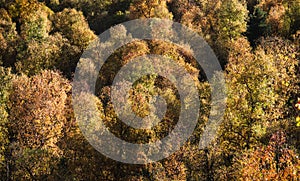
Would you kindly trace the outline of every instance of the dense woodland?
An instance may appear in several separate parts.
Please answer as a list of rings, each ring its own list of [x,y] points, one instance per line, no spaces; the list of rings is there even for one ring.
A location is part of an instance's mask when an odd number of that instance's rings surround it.
[[[300,74],[299,62],[300,58],[300,0],[108,0],[0,0],[0,180],[193,180],[300,180]],[[197,128],[182,148],[169,157],[157,162],[142,165],[126,164],[115,161],[102,155],[90,145],[82,134],[75,119],[72,104],[72,81],[76,66],[83,52],[98,35],[113,26],[129,20],[152,17],[169,19],[191,28],[205,39],[215,52],[225,73],[227,93],[226,110],[215,140],[206,149],[198,149],[199,140],[210,111],[210,87],[201,69],[190,54],[181,47],[155,40],[143,40],[134,42],[120,48],[111,55],[102,70],[94,97],[105,123],[116,136],[130,142],[144,143],[163,138],[177,121],[179,100],[174,86],[164,78],[151,75],[140,79],[132,89],[133,110],[140,116],[146,116],[149,111],[148,100],[155,92],[163,95],[171,107],[160,124],[151,130],[137,130],[122,124],[114,112],[109,95],[113,78],[121,67],[134,58],[149,53],[170,57],[187,69],[195,77],[199,91],[199,97],[202,104]],[[118,39],[126,37],[126,29],[121,28],[122,32],[114,36]]]

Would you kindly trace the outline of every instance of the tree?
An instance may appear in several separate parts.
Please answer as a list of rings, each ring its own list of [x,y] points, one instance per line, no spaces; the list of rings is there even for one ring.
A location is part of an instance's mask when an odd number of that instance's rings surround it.
[[[35,0],[20,0],[13,2],[9,3],[8,10],[9,8],[9,13],[13,19],[17,20],[18,22],[19,33],[23,40],[25,41],[29,41],[33,39],[40,40],[41,40],[47,37],[51,29],[51,22],[49,18],[53,13],[48,7],[41,3]]]
[[[61,34],[69,40],[71,44],[77,46],[82,50],[88,46],[96,37],[94,33],[90,30],[89,26],[85,18],[82,13],[74,9],[65,9],[61,12],[58,12],[53,16],[54,32],[61,32]]]
[[[227,41],[241,37],[242,33],[246,32],[247,29],[248,11],[246,7],[246,2],[244,1],[232,0],[225,0],[224,2],[223,0],[221,7],[220,6],[220,11],[218,15],[218,23],[219,37],[224,43]]]
[[[213,45],[213,41],[215,41],[216,36],[218,29],[218,22],[217,24],[218,19],[217,19],[222,2],[218,0],[219,1],[213,1],[215,2],[205,0],[201,1],[197,0],[192,2],[187,0],[180,0],[178,1],[171,1],[170,5],[172,12],[174,15],[174,20],[180,23],[181,23],[197,32],[211,45]]]
[[[63,9],[67,8],[71,9],[75,9],[82,12],[84,16],[87,20],[91,29],[97,33],[95,34],[100,34],[112,26],[128,20],[127,14],[131,1],[132,0],[97,0],[93,1],[87,0],[82,1],[74,0],[65,0],[60,2],[55,0],[45,0],[46,5],[56,12],[62,11]]]
[[[16,70],[30,76],[35,75],[41,72],[46,69],[51,69],[53,70],[58,69],[62,71],[66,75],[70,75],[75,66],[76,61],[77,57],[80,52],[79,48],[70,44],[69,40],[65,38],[59,33],[54,34],[49,36],[43,40],[32,40],[26,44],[26,49],[18,53],[18,62],[15,63]]]
[[[216,33],[216,40],[215,38],[216,43],[213,46],[219,57],[221,64],[224,65],[226,64],[229,57],[228,57],[231,47],[231,42],[239,38],[243,37],[242,34],[246,32],[247,28],[248,14],[248,12],[245,1],[233,0],[223,0],[222,3],[217,15],[216,20],[217,18],[216,28],[218,33]]]
[[[16,60],[15,67],[17,71],[31,76],[40,73],[43,69],[61,70],[67,77],[71,77],[72,72],[74,72],[78,60],[82,52],[96,37],[89,27],[85,19],[82,14],[74,9],[66,9],[61,12],[55,13],[50,10],[44,5],[35,1],[26,3],[22,1],[21,4],[12,4],[10,7],[14,18],[21,22],[21,31],[20,29],[21,40],[19,44],[13,46],[16,50]],[[38,19],[40,13],[44,16]],[[30,14],[27,13],[30,9]]]
[[[171,1],[170,5],[173,14],[176,19],[175,20],[192,29],[201,35],[209,44],[215,51],[219,58],[220,63],[224,66],[226,64],[230,48],[230,42],[235,39],[241,37],[243,33],[247,31],[248,12],[245,1],[232,0],[218,1],[196,1],[190,2],[186,0],[181,0],[179,1]]]
[[[167,1],[165,0],[135,0],[130,7],[129,12],[130,10],[130,16],[129,14],[130,19],[145,18],[159,18],[172,19],[173,17],[172,13],[170,13],[167,7]]]
[[[17,51],[17,45],[19,38],[19,36],[16,30],[16,23],[12,21],[12,19],[6,9],[0,9],[0,41],[1,45],[0,50],[0,59],[5,66],[12,66],[15,62]]]
[[[62,78],[59,73],[51,71],[44,71],[30,78],[24,75],[18,77],[12,81],[12,86],[13,90],[10,96],[10,102],[12,105],[9,116],[9,125],[10,143],[9,147],[11,152],[9,159],[11,163],[11,168],[13,172],[12,179],[44,179],[52,176],[53,172],[56,168],[56,165],[62,152],[57,145],[57,143],[62,136],[62,131],[66,119],[64,114],[67,95],[67,93],[70,89],[70,84],[66,79]]]
[[[92,101],[99,102],[99,98],[95,96],[86,94],[81,94],[81,98],[72,100],[71,95],[68,95],[66,102],[65,113],[66,121],[65,125],[62,130],[62,136],[57,144],[58,146],[63,152],[57,167],[55,171],[56,175],[56,180],[85,180],[83,179],[94,180],[102,179],[109,180],[114,180],[116,177],[114,173],[119,173],[113,171],[116,169],[120,169],[114,161],[104,156],[92,147],[88,142],[80,129],[78,125],[78,120],[75,119],[74,115],[74,111],[72,101],[81,101],[80,104],[82,107],[81,111],[84,111],[86,107],[90,105]],[[89,121],[93,122],[93,121],[98,119],[91,114],[90,115],[91,117]]]
[[[1,65],[0,70],[0,144],[0,176],[3,178],[7,178],[7,175],[9,175],[9,169],[7,169],[8,164],[7,153],[8,153],[9,137],[8,127],[9,121],[8,116],[9,118],[9,108],[10,110],[9,98],[11,90],[11,81],[14,77],[13,73],[12,75],[10,69],[3,68]]]
[[[259,147],[244,154],[242,159],[240,160],[241,164],[241,177],[246,180],[296,180],[299,178],[300,168],[300,162],[298,156],[293,149],[289,148],[286,142],[286,137],[283,131],[278,131],[271,137],[268,145]]]
[[[54,60],[58,60],[54,64],[56,68],[60,69],[66,76],[70,78],[76,67],[80,57],[82,53],[88,46],[91,43],[97,38],[95,34],[91,31],[87,22],[85,18],[82,13],[73,9],[64,9],[64,10],[53,15],[52,21],[54,25],[53,32],[57,32],[53,38],[49,41],[55,41],[58,47],[62,48],[58,49],[57,56],[58,58],[55,57]]]
[[[273,39],[263,40],[258,48],[253,53],[249,44],[246,39],[240,39],[233,45],[237,48],[230,53],[229,63],[226,68],[227,72],[227,80],[228,92],[227,109],[225,115],[224,127],[222,129],[220,136],[220,143],[224,153],[225,159],[229,158],[229,165],[232,165],[234,157],[245,150],[253,149],[258,145],[266,142],[266,136],[271,133],[275,129],[279,127],[286,127],[292,122],[284,121],[292,115],[287,115],[290,106],[289,103],[290,97],[297,88],[298,81],[296,78],[296,70],[297,60],[295,59],[296,49],[289,41],[285,41],[278,39]],[[233,168],[233,171],[237,168]]]
[[[267,0],[263,0],[258,3],[256,7],[261,9],[267,13],[266,22],[269,28],[267,32],[266,31],[266,35],[277,35],[288,38],[291,38],[292,35],[296,33],[299,28],[300,24],[300,18],[299,20],[300,10],[300,1],[298,0],[282,0],[284,1],[279,0],[273,1]]]
[[[248,36],[249,40],[251,42],[252,46],[256,40],[262,36],[265,36],[269,28],[269,26],[266,22],[267,16],[267,12],[266,12],[259,7],[254,7],[254,11],[249,15],[250,20],[249,21],[249,27],[247,31]]]

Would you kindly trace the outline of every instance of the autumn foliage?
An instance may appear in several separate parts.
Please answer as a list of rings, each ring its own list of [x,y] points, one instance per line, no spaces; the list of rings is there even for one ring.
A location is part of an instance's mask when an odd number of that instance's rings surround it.
[[[300,0],[129,0],[63,0],[0,0],[0,180],[177,180],[289,180],[296,181],[300,179],[300,87]],[[73,101],[80,102],[78,109],[82,109],[95,103],[99,114],[110,131],[119,138],[134,143],[148,143],[165,137],[176,125],[180,111],[180,96],[174,84],[166,78],[156,75],[147,75],[136,81],[129,92],[129,99],[117,98],[128,102],[133,112],[140,117],[146,117],[153,108],[149,104],[156,95],[162,96],[169,106],[162,121],[152,129],[136,129],[123,123],[116,113],[110,97],[113,81],[119,70],[134,59],[147,54],[155,54],[173,60],[190,74],[197,87],[201,105],[197,127],[186,143],[176,152],[167,158],[159,161],[142,165],[125,164],[106,157],[91,146],[82,133],[74,114]],[[97,78],[94,94],[84,91],[75,101],[72,96],[73,80],[76,67],[84,51],[97,39],[97,35],[112,27],[109,32],[114,43],[122,42],[131,37],[125,26],[117,25],[122,22],[142,18],[154,18],[167,19],[183,24],[204,38],[212,48],[218,58],[226,78],[226,110],[216,138],[207,148],[199,149],[199,142],[211,109],[211,87],[204,72],[193,56],[189,43],[182,47],[159,40],[138,40],[122,46],[110,55],[99,73],[92,74]],[[80,66],[81,75],[88,75],[96,66],[93,61],[85,57]],[[90,116],[85,126],[93,126],[98,118],[85,112]],[[78,90],[90,90],[89,81]],[[160,30],[169,30],[170,26],[162,24]],[[153,36],[159,36],[161,32],[152,31]],[[143,70],[143,67],[136,66],[134,70]],[[172,74],[172,70],[166,67],[164,70]],[[168,36],[176,36],[170,30]],[[116,86],[126,85],[125,81]]]

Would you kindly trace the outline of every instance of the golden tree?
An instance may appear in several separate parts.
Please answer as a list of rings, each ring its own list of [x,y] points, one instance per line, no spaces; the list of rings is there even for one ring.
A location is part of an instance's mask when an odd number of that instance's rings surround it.
[[[62,130],[65,124],[65,106],[67,97],[67,93],[70,89],[70,84],[66,79],[62,78],[59,73],[45,70],[41,73],[30,78],[24,75],[21,76],[14,79],[12,83],[13,90],[10,96],[10,102],[12,105],[9,116],[9,131],[12,136],[10,144],[11,156],[9,158],[12,164],[13,175],[12,178],[17,179],[44,179],[51,175],[55,169],[55,166],[62,152],[57,145],[57,143],[62,136]]]

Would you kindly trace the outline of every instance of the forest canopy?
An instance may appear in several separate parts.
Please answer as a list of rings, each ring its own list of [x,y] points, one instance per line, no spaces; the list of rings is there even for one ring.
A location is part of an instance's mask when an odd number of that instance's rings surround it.
[[[300,180],[300,175],[300,49],[300,0],[60,0],[0,0],[0,180],[150,180]],[[141,118],[147,116],[152,108],[149,104],[151,97],[160,94],[168,104],[168,108],[162,121],[152,129],[136,129],[121,122],[115,111],[110,95],[113,81],[121,67],[136,58],[148,54],[156,54],[173,60],[189,72],[197,88],[201,105],[197,126],[187,142],[176,152],[170,156],[157,162],[138,165],[121,163],[105,156],[91,146],[82,133],[74,115],[73,101],[79,101],[72,99],[73,81],[76,67],[84,51],[96,40],[98,35],[112,27],[111,34],[115,29],[114,40],[121,41],[129,36],[125,27],[117,25],[130,20],[153,18],[167,19],[181,24],[191,29],[204,39],[214,51],[225,75],[226,89],[226,108],[222,122],[217,131],[217,138],[207,147],[199,150],[199,141],[205,125],[208,121],[211,108],[211,87],[202,68],[195,60],[188,48],[157,40],[138,40],[121,47],[111,54],[99,73],[94,95],[80,94],[80,105],[89,106],[90,101],[94,101],[105,124],[115,136],[128,142],[140,144],[151,142],[165,137],[178,121],[180,105],[180,96],[175,86],[164,77],[153,75],[141,77],[132,87],[129,98],[132,111]],[[84,73],[94,68],[90,62],[86,61],[81,65]],[[88,119],[92,122],[97,119],[91,114]],[[152,152],[161,151],[159,147]]]

